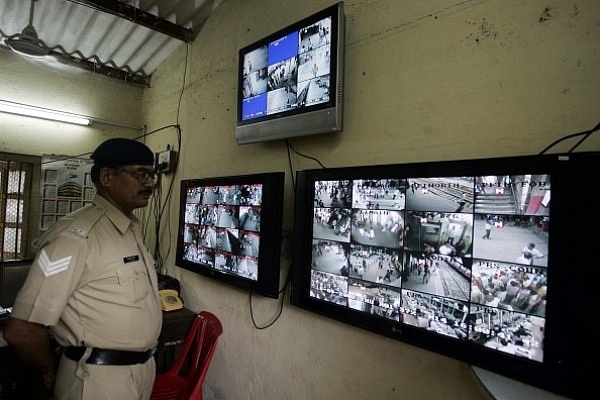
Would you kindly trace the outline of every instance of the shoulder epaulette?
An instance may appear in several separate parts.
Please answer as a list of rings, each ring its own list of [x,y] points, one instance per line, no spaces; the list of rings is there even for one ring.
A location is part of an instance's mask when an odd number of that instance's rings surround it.
[[[103,209],[94,205],[88,205],[62,218],[57,221],[35,241],[35,248],[37,252],[42,248],[57,235],[66,232],[73,234],[81,238],[86,238],[90,230],[103,214]]]
[[[82,212],[72,215],[74,218],[68,228],[69,232],[75,235],[83,238],[87,237],[88,233],[104,213],[104,210],[101,208],[93,205],[79,210],[77,210]]]

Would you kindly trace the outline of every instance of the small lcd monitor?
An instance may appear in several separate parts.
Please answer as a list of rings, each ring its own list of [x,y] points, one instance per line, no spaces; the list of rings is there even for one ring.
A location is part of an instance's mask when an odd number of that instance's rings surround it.
[[[257,174],[182,180],[180,196],[180,212],[177,244],[176,263],[179,267],[267,297],[279,298],[280,258],[284,180],[284,172],[270,172]]]
[[[238,102],[236,136],[237,143],[241,144],[334,132],[342,130],[342,106],[344,31],[343,3],[340,2],[282,29],[239,50],[238,77]],[[248,34],[258,30],[250,27]]]

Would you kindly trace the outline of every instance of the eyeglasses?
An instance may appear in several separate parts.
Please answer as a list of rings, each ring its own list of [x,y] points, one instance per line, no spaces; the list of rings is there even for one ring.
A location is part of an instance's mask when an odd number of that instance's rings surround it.
[[[159,174],[154,171],[147,170],[141,169],[135,171],[131,171],[124,169],[118,168],[114,168],[120,171],[127,173],[138,180],[142,184],[146,184],[150,180],[152,184],[156,184],[158,182]]]

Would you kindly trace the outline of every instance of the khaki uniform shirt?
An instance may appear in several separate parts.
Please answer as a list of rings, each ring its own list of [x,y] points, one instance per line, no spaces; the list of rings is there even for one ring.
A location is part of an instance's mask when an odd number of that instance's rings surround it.
[[[81,346],[128,350],[145,350],[156,346],[162,323],[162,314],[158,295],[157,278],[153,259],[142,242],[139,221],[128,218],[102,197],[96,196],[91,204],[61,219],[41,237],[37,247],[37,254],[27,279],[15,302],[12,312],[13,317],[50,326],[58,343],[63,346]]]

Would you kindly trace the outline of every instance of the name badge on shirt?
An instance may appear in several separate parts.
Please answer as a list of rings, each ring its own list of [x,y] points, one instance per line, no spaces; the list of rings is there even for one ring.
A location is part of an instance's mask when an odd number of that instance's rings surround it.
[[[133,256],[124,257],[123,260],[124,264],[130,263],[133,262],[139,261],[139,256],[137,255],[131,255]]]

